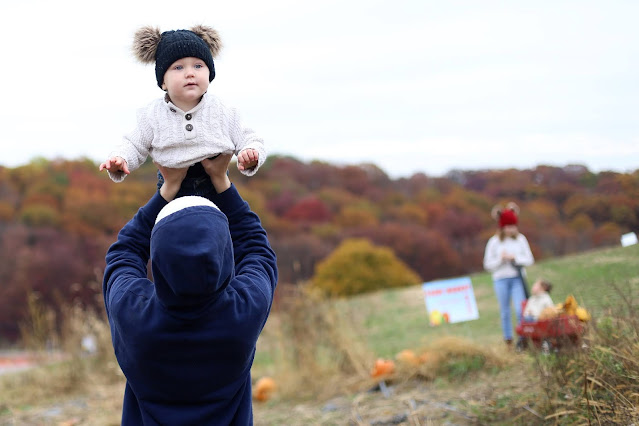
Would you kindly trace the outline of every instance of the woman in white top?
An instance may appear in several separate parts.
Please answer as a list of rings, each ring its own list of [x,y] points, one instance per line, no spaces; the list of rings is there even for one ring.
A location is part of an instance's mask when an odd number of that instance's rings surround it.
[[[492,211],[493,217],[498,220],[499,228],[496,234],[490,238],[486,246],[483,264],[485,269],[492,273],[493,282],[500,309],[502,330],[504,339],[508,345],[512,344],[513,332],[511,301],[515,309],[518,324],[521,320],[521,313],[522,303],[526,298],[522,276],[526,277],[524,267],[534,264],[534,259],[527,240],[523,234],[519,233],[518,226],[518,208],[515,203],[510,203],[503,209],[498,205]]]

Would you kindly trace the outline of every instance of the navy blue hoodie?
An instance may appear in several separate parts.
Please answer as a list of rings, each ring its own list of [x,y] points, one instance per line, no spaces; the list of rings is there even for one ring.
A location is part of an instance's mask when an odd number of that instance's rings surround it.
[[[115,354],[127,381],[125,390],[122,419],[122,425],[202,425],[253,424],[250,370],[253,362],[256,342],[269,314],[277,279],[276,258],[258,218],[233,187],[211,198],[220,210],[207,206],[188,207],[163,218],[154,226],[157,215],[167,203],[157,192],[151,199],[120,232],[107,254],[103,290]],[[147,280],[147,264],[150,257],[154,281]]]

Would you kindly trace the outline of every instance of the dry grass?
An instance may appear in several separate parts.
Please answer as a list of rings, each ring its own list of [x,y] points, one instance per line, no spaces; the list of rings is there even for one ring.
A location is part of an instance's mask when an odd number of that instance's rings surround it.
[[[596,321],[592,322],[582,346],[569,350],[564,350],[550,356],[537,355],[537,363],[545,390],[548,419],[555,418],[562,419],[563,424],[637,424],[639,420],[639,333],[639,312],[631,286],[622,289],[614,284],[610,284],[619,294],[624,303],[601,314]]]
[[[267,352],[273,363],[260,373],[271,375],[277,380],[280,396],[298,398],[331,393],[340,388],[344,390],[352,383],[368,377],[368,369],[375,357],[367,350],[358,334],[358,330],[351,318],[351,312],[338,309],[318,292],[303,286],[299,286],[282,295],[280,309],[269,318],[269,324],[263,339],[271,343],[267,346],[261,346],[260,351]]]
[[[516,362],[512,352],[506,352],[504,347],[492,348],[481,346],[470,340],[451,336],[440,338],[413,351],[422,357],[422,361],[414,364],[395,360],[396,368],[394,372],[381,378],[371,378],[371,369],[377,356],[365,345],[365,334],[359,313],[348,309],[351,305],[325,299],[303,286],[284,295],[279,311],[271,316],[265,339],[270,344],[261,346],[260,350],[269,352],[274,361],[265,373],[276,379],[280,389],[273,400],[255,405],[256,417],[264,424],[363,424],[370,421],[397,422],[404,424],[422,424],[452,415],[458,424],[474,423],[477,419],[477,403],[465,411],[442,399],[459,400],[458,388],[469,389],[463,382],[476,378],[479,382],[509,369]],[[496,387],[489,386],[463,399],[475,401],[493,399]],[[391,390],[392,396],[380,391],[382,386]],[[388,413],[400,413],[398,418]],[[442,383],[452,383],[442,388]]]
[[[639,315],[634,282],[630,282],[627,288],[617,289],[623,304],[598,314],[585,338],[586,348],[547,355],[533,351],[532,356],[508,353],[503,345],[482,345],[473,340],[450,336],[435,338],[426,345],[416,337],[412,350],[422,359],[417,363],[403,363],[396,359],[396,370],[381,381],[370,376],[370,370],[378,354],[367,345],[367,330],[360,305],[326,299],[302,286],[281,295],[281,303],[271,316],[258,346],[258,359],[253,370],[254,380],[266,375],[274,377],[279,389],[272,399],[255,405],[256,424],[493,424],[637,424],[639,397]],[[113,355],[109,330],[102,313],[86,312],[78,306],[67,307],[57,318],[33,297],[30,302],[32,321],[22,326],[24,342],[29,349],[47,356],[47,348],[53,345],[68,356],[64,360],[35,369],[0,377],[0,424],[49,424],[100,425],[119,424],[124,379]],[[98,341],[98,352],[90,357],[81,348],[81,338],[93,334]],[[398,304],[422,305],[420,294],[414,288],[411,295],[399,294]],[[369,309],[382,309],[393,301],[386,301]]]
[[[58,316],[40,302],[37,295],[30,295],[29,299],[30,321],[21,325],[23,345],[30,355],[39,360],[40,366],[22,372],[7,374],[0,377],[0,424],[29,424],[29,413],[24,413],[31,407],[58,403],[62,396],[66,399],[70,399],[94,395],[99,402],[98,396],[112,393],[104,390],[116,386],[120,387],[120,404],[124,379],[113,353],[108,325],[100,313],[86,311],[79,306],[69,306]],[[82,338],[90,335],[96,340],[96,351],[90,354],[81,346]],[[112,400],[108,398],[98,404],[113,404]],[[44,420],[34,421],[35,424],[49,424]]]
[[[438,339],[421,351],[424,361],[413,373],[430,380],[443,376],[450,380],[469,379],[468,375],[479,371],[503,369],[513,364],[512,354],[501,351],[494,347],[485,347],[463,338],[449,336]]]

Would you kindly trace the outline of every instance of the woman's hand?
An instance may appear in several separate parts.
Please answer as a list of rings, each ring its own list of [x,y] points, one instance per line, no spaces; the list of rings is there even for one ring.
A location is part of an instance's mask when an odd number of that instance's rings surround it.
[[[218,194],[223,192],[228,189],[231,185],[227,172],[232,156],[232,154],[221,154],[212,159],[205,159],[200,162],[208,175],[209,175],[214,188]]]

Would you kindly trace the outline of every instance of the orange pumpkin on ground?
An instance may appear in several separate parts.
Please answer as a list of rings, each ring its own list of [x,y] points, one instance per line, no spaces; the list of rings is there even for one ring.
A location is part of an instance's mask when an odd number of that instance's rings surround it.
[[[415,366],[419,364],[421,362],[420,361],[416,354],[411,350],[407,349],[400,352],[395,356],[396,360],[403,364]]]
[[[262,402],[266,401],[270,398],[277,387],[276,383],[272,378],[268,377],[263,377],[258,380],[254,386],[253,393],[253,397],[257,400]]]
[[[388,375],[392,374],[395,370],[395,363],[391,360],[387,360],[381,358],[377,359],[371,372],[371,378],[377,378]]]

